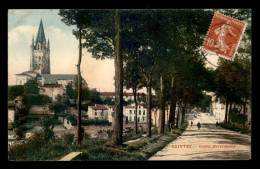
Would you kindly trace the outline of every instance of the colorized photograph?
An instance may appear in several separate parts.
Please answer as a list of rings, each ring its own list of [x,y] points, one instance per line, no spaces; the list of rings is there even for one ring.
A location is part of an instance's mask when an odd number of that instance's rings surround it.
[[[26,161],[150,161],[251,160],[252,156],[251,150],[252,70],[251,58],[252,54],[251,29],[252,9],[203,9],[198,9],[8,9],[8,58],[8,131],[8,162]]]

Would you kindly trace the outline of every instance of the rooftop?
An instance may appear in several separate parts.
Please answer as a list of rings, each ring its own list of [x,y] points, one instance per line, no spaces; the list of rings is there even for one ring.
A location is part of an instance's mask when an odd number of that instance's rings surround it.
[[[96,105],[94,106],[90,106],[91,109],[96,110],[107,110],[107,108],[103,105]]]
[[[50,84],[54,84],[58,81],[56,80],[74,80],[78,77],[77,76],[76,74],[40,74],[36,76],[38,77],[36,78],[41,77],[45,78],[44,79],[44,83],[47,84],[52,83]]]
[[[124,106],[124,108],[135,108],[135,106]]]

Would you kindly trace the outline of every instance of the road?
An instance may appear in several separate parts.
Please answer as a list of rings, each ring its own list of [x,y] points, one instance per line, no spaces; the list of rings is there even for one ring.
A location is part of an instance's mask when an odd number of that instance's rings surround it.
[[[149,160],[249,160],[251,157],[251,136],[246,135],[236,132],[224,129],[215,125],[216,119],[210,116],[203,113],[199,113],[195,119],[193,115],[188,115],[189,125],[184,133],[174,141],[169,144],[163,149],[150,158]],[[196,125],[198,121],[203,125],[199,131]],[[190,126],[191,119],[193,122],[193,126]]]

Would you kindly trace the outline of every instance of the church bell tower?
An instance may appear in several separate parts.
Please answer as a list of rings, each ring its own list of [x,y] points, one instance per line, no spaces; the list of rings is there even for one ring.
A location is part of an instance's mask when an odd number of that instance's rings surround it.
[[[34,36],[32,39],[31,50],[30,67],[30,71],[33,71],[40,74],[50,74],[50,47],[49,38],[47,44],[46,41],[42,20],[41,19],[37,35],[35,42],[34,41]]]

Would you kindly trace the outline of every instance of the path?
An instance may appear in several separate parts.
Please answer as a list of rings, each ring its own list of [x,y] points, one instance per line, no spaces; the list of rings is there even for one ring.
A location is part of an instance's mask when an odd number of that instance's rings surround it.
[[[149,160],[246,160],[250,159],[251,155],[251,137],[240,133],[224,129],[220,127],[216,127],[215,122],[213,118],[202,113],[197,118],[193,119],[193,126],[188,126],[186,130],[183,134],[174,141],[169,144],[163,149],[150,158]],[[199,120],[202,125],[202,127],[199,131],[196,125]]]

